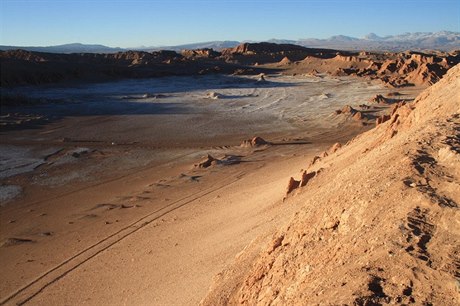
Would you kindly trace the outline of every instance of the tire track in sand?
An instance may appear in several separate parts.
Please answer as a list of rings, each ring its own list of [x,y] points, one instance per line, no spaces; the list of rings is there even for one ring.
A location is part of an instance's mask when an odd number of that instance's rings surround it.
[[[201,198],[235,183],[241,179],[245,174],[244,172],[237,172],[236,174],[221,181],[216,185],[206,189],[186,196],[171,203],[142,217],[114,233],[86,248],[47,271],[0,301],[0,305],[12,304],[13,305],[22,305],[28,302],[45,290],[45,289],[82,265],[119,242],[140,230],[154,221],[176,210]]]

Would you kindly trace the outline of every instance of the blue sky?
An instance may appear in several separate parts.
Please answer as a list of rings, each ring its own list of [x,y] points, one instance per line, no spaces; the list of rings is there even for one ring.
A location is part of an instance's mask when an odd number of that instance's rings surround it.
[[[339,34],[360,37],[372,32],[382,36],[412,32],[460,31],[460,0],[454,0],[299,0],[277,1],[273,0],[113,0],[1,0],[1,28],[0,45],[43,46],[76,42],[89,43],[98,43],[114,47],[158,46],[217,40],[267,40],[273,38],[295,39],[312,37],[325,38]]]

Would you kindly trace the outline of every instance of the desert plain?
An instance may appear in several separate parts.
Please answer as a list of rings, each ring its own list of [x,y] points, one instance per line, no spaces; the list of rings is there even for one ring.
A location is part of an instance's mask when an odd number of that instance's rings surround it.
[[[2,90],[2,95],[33,101],[19,106],[14,104],[2,105],[0,215],[1,304],[65,305],[119,305],[268,304],[273,301],[283,304],[296,304],[312,291],[311,303],[388,303],[393,302],[454,304],[459,301],[458,284],[458,181],[458,65],[433,91],[422,74],[412,86],[359,75],[361,60],[342,58],[328,58],[335,72],[298,68],[289,58],[253,68],[266,68],[267,73],[241,74],[205,74],[107,80],[99,82],[70,82],[34,85],[26,84]],[[432,129],[428,131],[447,138],[448,148],[433,165],[448,168],[429,172],[432,177],[444,172],[446,181],[425,176],[427,170],[419,171],[420,179],[403,175],[405,168],[389,174],[393,164],[409,164],[412,154],[418,164],[431,163],[427,148],[417,149],[417,144],[435,145],[436,137],[427,142],[421,133],[401,139],[400,125],[409,130],[406,116],[415,116],[413,126],[420,127],[437,112],[443,130]],[[445,289],[450,293],[443,297],[431,293],[419,276],[408,276],[397,262],[391,276],[391,263],[380,258],[382,251],[387,256],[409,256],[405,264],[413,264],[435,292],[448,279]],[[430,90],[440,97],[435,110],[407,115],[424,96]],[[358,276],[343,270],[340,284],[329,281],[346,260],[353,260],[348,269],[359,271]],[[395,208],[407,195],[408,203],[420,202],[437,208]],[[392,236],[395,227],[407,238],[401,247]],[[377,213],[382,206],[381,198],[393,203],[386,208],[391,216]],[[358,61],[351,72],[337,65],[334,59],[339,63]],[[423,191],[438,200],[440,205],[423,200]],[[380,237],[395,249],[388,250],[378,245]],[[308,258],[301,257],[300,245],[310,249]],[[439,252],[431,259],[430,240]],[[324,297],[327,285],[338,289]],[[412,256],[422,257],[422,263],[411,263]],[[313,172],[311,181],[296,181]],[[426,261],[435,272],[423,272]],[[308,286],[298,281],[313,276]],[[438,243],[435,234],[447,232]],[[365,194],[376,186],[381,189],[372,194]],[[404,245],[415,240],[415,247]],[[419,188],[422,195],[412,194]]]

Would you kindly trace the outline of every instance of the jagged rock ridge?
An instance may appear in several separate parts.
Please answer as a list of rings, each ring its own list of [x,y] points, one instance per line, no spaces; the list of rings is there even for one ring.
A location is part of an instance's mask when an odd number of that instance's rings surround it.
[[[129,51],[106,54],[88,53],[62,54],[35,52],[20,50],[0,51],[1,69],[1,86],[14,86],[24,84],[34,84],[54,83],[67,80],[94,81],[121,78],[159,77],[170,75],[197,75],[214,73],[235,74],[254,74],[279,72],[297,74],[315,74],[325,73],[337,76],[349,75],[381,80],[390,86],[396,87],[418,85],[429,85],[438,81],[446,71],[460,61],[460,51],[447,53],[441,52],[422,53],[418,52],[390,53],[352,52],[324,49],[307,48],[290,44],[258,43],[245,43],[234,48],[224,49],[220,52],[210,49],[183,50],[181,54],[167,50],[150,52],[138,51]]]

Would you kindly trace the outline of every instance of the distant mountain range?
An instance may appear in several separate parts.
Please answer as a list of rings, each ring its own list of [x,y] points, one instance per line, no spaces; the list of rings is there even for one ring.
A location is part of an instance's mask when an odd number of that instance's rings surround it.
[[[456,49],[460,49],[460,32],[441,31],[433,33],[427,32],[406,33],[399,35],[381,37],[373,33],[371,33],[362,38],[357,38],[339,35],[326,39],[301,39],[295,43],[307,47],[334,48],[348,50],[384,50],[393,51],[416,50],[439,50],[448,51]]]
[[[306,47],[319,48],[327,48],[345,50],[393,51],[416,50],[438,50],[447,51],[460,49],[460,32],[442,31],[440,32],[426,32],[406,33],[399,35],[381,37],[374,33],[371,33],[361,38],[339,35],[324,39],[311,38],[295,40],[275,39],[268,40],[268,42],[288,44],[294,44]],[[242,42],[236,41],[212,41],[172,46],[150,47],[126,48],[116,48],[95,44],[91,45],[78,43],[67,44],[54,46],[41,47],[27,46],[6,46],[0,45],[0,50],[4,50],[21,49],[31,51],[58,53],[113,53],[130,50],[148,51],[163,50],[169,50],[180,51],[186,49],[192,49],[211,48],[215,50],[220,50],[224,48],[233,48]],[[242,41],[245,42],[256,42],[254,41]]]
[[[205,42],[186,44],[174,46],[148,47],[143,48],[140,50],[153,50],[151,51],[158,50],[167,50],[180,51],[186,49],[196,49],[211,48],[215,50],[220,50],[226,48],[232,48],[240,44],[242,42],[236,41],[212,41],[208,42]]]
[[[10,50],[21,49],[29,51],[41,52],[58,53],[114,53],[122,51],[126,51],[128,49],[108,47],[103,45],[95,44],[90,44],[72,43],[70,44],[59,45],[53,46],[43,46],[45,47],[37,46],[8,46],[0,45],[0,50]]]

